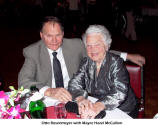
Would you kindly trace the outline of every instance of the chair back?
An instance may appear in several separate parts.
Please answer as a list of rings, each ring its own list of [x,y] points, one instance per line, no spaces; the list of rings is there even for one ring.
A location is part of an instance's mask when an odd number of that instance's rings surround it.
[[[130,64],[126,64],[126,67],[129,73],[130,78],[130,82],[132,89],[133,87],[134,92],[137,97],[139,101],[139,109],[138,118],[143,118],[144,116],[144,90],[143,75],[143,67],[137,66],[139,65]]]
[[[142,69],[143,71],[142,67],[135,65],[131,65],[127,64],[126,67],[129,73],[130,78],[130,82],[131,86],[133,89],[135,93],[138,98],[142,98],[143,96],[143,73]]]

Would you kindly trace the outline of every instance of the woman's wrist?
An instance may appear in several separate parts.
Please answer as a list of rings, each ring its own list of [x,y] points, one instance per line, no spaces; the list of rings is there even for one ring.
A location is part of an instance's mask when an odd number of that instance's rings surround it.
[[[106,109],[105,105],[101,102],[96,102],[94,105],[96,110],[99,112]]]

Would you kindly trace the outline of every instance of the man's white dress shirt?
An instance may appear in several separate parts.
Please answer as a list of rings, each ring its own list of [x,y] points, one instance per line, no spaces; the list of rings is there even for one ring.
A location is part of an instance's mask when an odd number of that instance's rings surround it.
[[[65,87],[67,90],[69,80],[70,80],[67,69],[64,58],[62,51],[62,48],[58,48],[60,49],[56,50],[57,54],[57,57],[60,62],[62,71],[64,85],[64,89]],[[52,84],[51,88],[56,88],[54,75],[53,64],[53,55],[52,54],[54,51],[48,48],[47,48],[50,58],[51,62],[52,72]],[[51,87],[47,86],[44,86],[44,87],[40,89],[40,92],[43,96],[44,94],[44,92],[49,88]]]

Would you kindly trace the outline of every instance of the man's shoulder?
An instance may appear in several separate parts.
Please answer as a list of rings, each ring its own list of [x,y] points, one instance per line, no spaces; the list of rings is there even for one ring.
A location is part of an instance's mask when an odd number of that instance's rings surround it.
[[[43,44],[42,40],[40,40],[36,42],[31,44],[23,49],[25,51],[30,51],[33,50],[31,51],[38,49],[42,44],[43,46]]]
[[[63,40],[63,46],[67,48],[67,47],[71,48],[69,47],[78,48],[84,48],[84,44],[80,38],[73,38],[69,39],[65,38]]]
[[[79,38],[68,38],[70,39],[66,38],[63,38],[63,42],[70,43],[81,43],[83,41]]]
[[[38,55],[42,52],[43,52],[44,48],[44,44],[42,40],[39,40],[39,41],[32,44],[23,49],[23,54],[26,56],[32,57],[36,57]]]

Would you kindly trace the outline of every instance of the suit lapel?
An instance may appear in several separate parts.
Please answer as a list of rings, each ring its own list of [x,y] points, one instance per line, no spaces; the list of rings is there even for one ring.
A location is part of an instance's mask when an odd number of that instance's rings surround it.
[[[62,50],[65,62],[67,69],[69,77],[71,78],[73,74],[72,68],[70,64],[71,64],[71,60],[70,56],[71,54],[67,47],[65,45],[66,41],[65,43],[63,39],[63,41]],[[67,52],[67,50],[68,50],[68,51]]]
[[[40,57],[40,64],[41,62],[40,66],[41,64],[40,68],[41,66],[41,71],[42,71],[44,76],[46,76],[43,78],[47,78],[49,81],[52,77],[52,75],[51,77],[52,73],[51,63],[48,51],[44,43],[42,42],[41,46]]]

